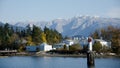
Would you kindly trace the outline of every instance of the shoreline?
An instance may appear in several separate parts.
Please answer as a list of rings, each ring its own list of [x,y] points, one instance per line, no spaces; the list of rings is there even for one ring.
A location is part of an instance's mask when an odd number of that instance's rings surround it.
[[[24,56],[25,57],[31,56],[32,57],[70,57],[83,58],[87,58],[87,56],[74,55],[43,55],[39,56],[35,55],[16,55],[16,57],[19,56],[20,57]],[[96,56],[93,58],[120,58],[120,56]],[[0,56],[0,58],[2,58],[13,57],[15,56]]]
[[[86,54],[82,55],[84,54],[45,54],[43,55],[28,55],[31,56],[36,56],[45,57],[43,56],[50,57],[79,57],[86,58],[88,56]],[[100,55],[98,56],[93,56],[96,58],[103,58],[116,57],[120,57],[119,55],[112,56],[110,55]]]
[[[43,57],[79,57],[86,58],[88,56],[85,54],[54,54],[44,53],[46,52],[42,53],[31,53],[21,52],[23,53],[18,53],[14,55],[12,55],[0,56],[0,58],[12,56],[30,56]],[[95,55],[95,58],[106,58],[115,57],[119,57],[120,59],[120,55]]]

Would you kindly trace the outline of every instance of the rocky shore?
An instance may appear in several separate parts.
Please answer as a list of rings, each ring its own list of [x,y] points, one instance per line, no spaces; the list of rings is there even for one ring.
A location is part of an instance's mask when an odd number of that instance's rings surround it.
[[[0,56],[1,59],[1,57],[14,56],[36,56],[45,57],[43,56],[52,57],[86,57],[88,55],[84,54],[63,54],[51,53],[53,54],[41,51],[39,52],[19,52],[13,55],[10,55]],[[120,57],[120,55],[112,54],[95,54],[95,57],[99,58],[100,57],[107,57],[105,58],[110,57]]]

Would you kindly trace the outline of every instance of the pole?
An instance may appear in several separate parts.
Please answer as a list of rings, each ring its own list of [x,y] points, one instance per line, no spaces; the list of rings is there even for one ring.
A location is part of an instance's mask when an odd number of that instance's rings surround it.
[[[87,65],[90,66],[94,66],[94,54],[92,50],[92,38],[90,36],[88,39],[88,45],[87,58]]]
[[[94,56],[93,52],[88,52],[87,55],[87,62],[88,66],[94,66]]]

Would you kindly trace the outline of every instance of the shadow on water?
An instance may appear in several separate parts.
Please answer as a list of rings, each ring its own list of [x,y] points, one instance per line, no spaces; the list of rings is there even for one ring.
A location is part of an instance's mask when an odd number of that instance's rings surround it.
[[[95,68],[95,66],[87,66],[87,68]]]

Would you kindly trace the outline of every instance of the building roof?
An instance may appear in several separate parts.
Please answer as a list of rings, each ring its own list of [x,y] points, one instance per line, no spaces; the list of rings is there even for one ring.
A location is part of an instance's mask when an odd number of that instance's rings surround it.
[[[39,46],[51,46],[49,45],[48,44],[44,42],[45,43],[43,43]]]
[[[54,44],[57,45],[65,45],[65,43],[57,43],[59,44]]]
[[[96,41],[103,42],[107,42],[107,41],[100,39],[93,39]]]

